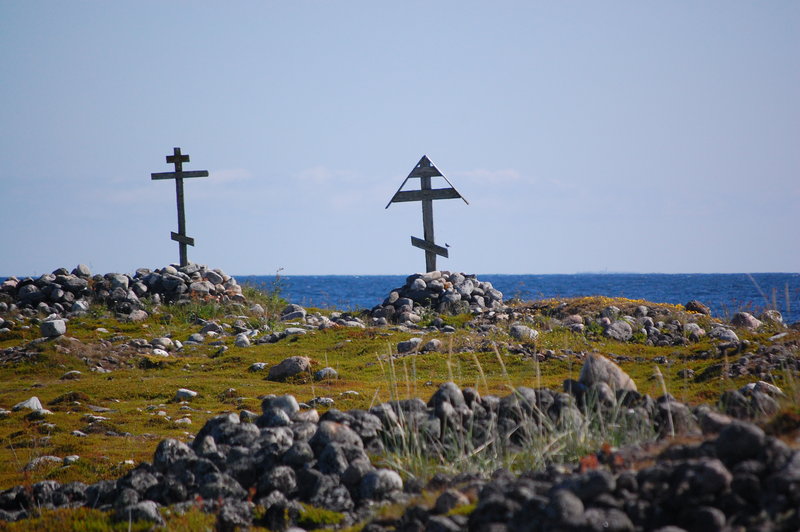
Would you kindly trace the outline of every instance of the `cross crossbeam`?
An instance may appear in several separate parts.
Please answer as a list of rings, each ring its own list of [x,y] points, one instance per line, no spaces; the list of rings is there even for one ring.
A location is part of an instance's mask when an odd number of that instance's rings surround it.
[[[467,205],[468,202],[436,167],[425,154],[424,155],[414,167],[387,205],[386,209],[393,203],[420,201],[422,205],[424,239],[420,239],[412,236],[411,240],[412,246],[425,250],[426,264],[426,271],[436,271],[436,255],[448,258],[449,254],[447,248],[435,244],[433,221],[433,200],[461,198]],[[407,191],[402,190],[410,178],[420,178],[420,189]],[[432,188],[432,177],[443,177],[450,188]]]
[[[175,147],[173,150],[173,155],[166,155],[166,163],[173,164],[175,168],[174,172],[169,172],[151,173],[151,180],[155,180],[174,179],[176,183],[176,195],[178,215],[178,233],[171,232],[171,239],[179,243],[179,257],[181,266],[185,266],[188,264],[187,253],[187,245],[194,246],[194,239],[186,235],[185,218],[183,179],[190,178],[206,177],[210,174],[206,170],[194,171],[183,171],[183,163],[191,161],[189,155],[181,153],[181,148]]]

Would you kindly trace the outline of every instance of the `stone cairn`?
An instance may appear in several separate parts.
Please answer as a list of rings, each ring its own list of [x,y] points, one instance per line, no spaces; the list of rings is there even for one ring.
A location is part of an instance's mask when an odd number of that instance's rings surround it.
[[[245,299],[236,280],[219,269],[209,269],[203,265],[191,263],[182,267],[172,265],[154,270],[143,268],[137,269],[133,275],[116,273],[94,276],[86,265],[80,265],[71,271],[61,268],[35,279],[30,277],[19,279],[11,276],[0,285],[0,312],[18,309],[31,314],[38,313],[68,317],[80,315],[87,312],[91,303],[105,304],[121,317],[137,321],[147,317],[142,300],[148,300],[153,304],[166,303],[178,303],[195,299],[244,303]]]
[[[174,439],[161,440],[150,463],[142,463],[116,480],[102,480],[93,484],[47,480],[0,491],[0,522],[26,519],[39,509],[85,506],[115,513],[116,520],[163,523],[159,508],[166,506],[179,513],[196,507],[217,515],[217,530],[233,530],[256,525],[284,531],[303,522],[304,504],[341,513],[340,527],[368,521],[365,530],[618,530],[704,530],[797,530],[800,525],[800,453],[756,427],[702,405],[693,409],[668,395],[655,399],[635,391],[634,383],[606,377],[621,370],[610,362],[599,358],[574,381],[564,382],[564,392],[520,386],[504,397],[485,395],[450,382],[442,384],[426,404],[421,398],[383,403],[364,410],[318,412],[290,396],[266,396],[260,416],[231,412],[212,417],[188,444]],[[449,456],[447,449],[479,449],[493,444],[523,451],[539,433],[585,426],[588,414],[623,424],[625,429],[667,438],[677,434],[708,437],[706,443],[670,446],[652,464],[636,469],[637,448],[607,449],[586,457],[574,469],[556,465],[515,475],[500,468],[490,475],[470,472],[452,477],[437,475],[426,486],[432,492],[442,492],[431,507],[412,502],[425,486],[413,476],[404,481],[396,471],[373,465],[369,457],[400,450],[412,439],[420,444],[418,452],[433,456]],[[387,503],[408,506],[404,514],[396,519],[376,515],[377,507]],[[470,503],[470,496],[476,505],[469,515],[451,509]]]
[[[490,282],[479,281],[475,275],[445,271],[434,271],[423,274],[419,273],[407,277],[405,285],[392,291],[383,303],[370,310],[374,325],[384,325],[390,323],[418,323],[426,310],[444,314],[481,313],[488,309],[498,309],[503,307],[503,294],[494,288]]]

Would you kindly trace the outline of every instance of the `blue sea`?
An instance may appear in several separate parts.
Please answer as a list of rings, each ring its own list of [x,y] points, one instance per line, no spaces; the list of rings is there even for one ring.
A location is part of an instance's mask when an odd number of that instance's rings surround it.
[[[738,311],[760,312],[765,309],[775,307],[783,314],[786,323],[800,322],[800,273],[716,274],[599,274],[506,275],[494,274],[478,274],[478,280],[489,281],[504,294],[505,299],[517,298],[528,301],[554,297],[603,296],[642,299],[661,303],[684,304],[693,298],[711,307],[714,317],[728,318]],[[347,276],[316,275],[308,276],[256,276],[235,276],[240,284],[249,284],[262,288],[271,289],[278,283],[282,297],[291,302],[310,307],[355,310],[369,308],[381,303],[391,290],[405,285],[405,276],[391,275]]]

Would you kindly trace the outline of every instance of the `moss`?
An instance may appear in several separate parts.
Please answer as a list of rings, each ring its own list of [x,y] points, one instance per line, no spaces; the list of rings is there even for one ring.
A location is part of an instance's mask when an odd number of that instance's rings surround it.
[[[458,515],[469,516],[475,509],[478,503],[472,503],[456,507],[449,511],[447,515],[451,516],[454,515]]]
[[[576,378],[582,364],[582,353],[597,352],[615,359],[643,392],[655,396],[663,394],[659,381],[652,378],[656,358],[666,356],[671,365],[658,364],[669,392],[686,403],[716,402],[721,391],[742,386],[749,378],[697,380],[676,377],[680,369],[692,369],[698,375],[724,360],[718,357],[715,341],[707,338],[685,347],[655,347],[636,342],[622,343],[603,337],[602,330],[589,325],[587,334],[575,334],[553,322],[560,314],[598,312],[610,304],[628,312],[640,304],[660,308],[683,320],[690,318],[707,327],[714,319],[685,313],[679,306],[605,298],[557,299],[519,305],[514,308],[538,325],[541,334],[529,351],[553,350],[557,356],[537,363],[529,356],[508,352],[512,343],[504,332],[482,336],[466,325],[474,316],[466,315],[442,317],[458,331],[450,335],[426,333],[425,339],[440,338],[443,351],[389,359],[397,343],[423,333],[398,331],[387,328],[333,328],[245,349],[231,348],[222,356],[212,359],[219,346],[188,346],[166,358],[146,355],[127,345],[128,340],[108,341],[117,336],[150,339],[164,335],[182,341],[199,329],[189,314],[213,313],[220,322],[231,323],[241,315],[250,323],[262,323],[276,317],[282,306],[264,307],[268,315],[257,316],[240,306],[215,306],[198,301],[186,307],[162,306],[144,323],[121,323],[100,307],[87,316],[70,320],[68,338],[25,348],[32,356],[0,364],[0,404],[6,409],[35,395],[55,413],[47,420],[58,428],[43,435],[38,425],[24,419],[25,412],[15,412],[0,421],[0,489],[46,478],[91,482],[118,477],[123,461],[151,461],[157,443],[165,437],[185,439],[214,415],[246,408],[256,411],[264,394],[294,394],[300,402],[319,396],[333,397],[337,409],[367,408],[376,402],[414,396],[427,400],[440,383],[451,380],[462,386],[476,386],[481,394],[505,395],[519,385],[560,389],[564,378]],[[266,373],[247,371],[255,361],[272,366],[293,355],[309,356],[316,364],[335,367],[341,378],[321,383],[305,377],[281,384],[264,380]],[[22,468],[33,456],[77,454],[82,458],[73,466],[22,473]],[[178,388],[190,388],[200,394],[190,402],[192,425],[182,426],[151,414],[153,407],[176,419],[185,413],[172,400]],[[105,406],[112,411],[99,414],[110,419],[82,439],[70,435],[75,430],[86,431],[89,406]],[[768,333],[740,333],[754,344],[767,344]],[[83,372],[79,381],[62,381],[59,377],[72,368]],[[14,329],[28,341],[37,337],[38,328],[22,329]],[[0,337],[0,349],[19,345],[21,341]],[[787,345],[800,341],[799,331],[788,331]],[[89,371],[99,363],[114,370],[107,374]],[[106,430],[134,435],[129,437],[107,436]],[[341,395],[354,389],[359,395]],[[235,388],[231,398],[224,392]],[[233,338],[223,337],[230,346]]]
[[[321,508],[318,508],[301,502],[302,509],[297,519],[297,525],[307,530],[311,530],[325,528],[331,528],[343,522],[345,516],[341,513]]]

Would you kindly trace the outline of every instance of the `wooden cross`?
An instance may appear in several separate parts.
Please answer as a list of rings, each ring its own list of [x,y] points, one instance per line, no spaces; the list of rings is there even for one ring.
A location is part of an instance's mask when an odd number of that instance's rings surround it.
[[[179,243],[180,265],[185,267],[188,263],[187,256],[187,245],[194,246],[194,239],[186,235],[184,201],[183,182],[183,178],[207,177],[209,172],[204,170],[196,171],[183,171],[182,164],[190,161],[189,155],[182,155],[179,146],[173,149],[173,155],[166,156],[166,163],[175,165],[175,172],[151,173],[151,180],[175,179],[176,185],[177,208],[178,212],[178,233],[171,232],[171,239]]]
[[[423,218],[424,240],[411,236],[412,246],[425,250],[427,272],[436,271],[436,256],[440,255],[446,258],[449,256],[447,248],[435,244],[433,221],[433,200],[461,198],[468,205],[467,200],[459,193],[447,179],[433,164],[425,154],[413,169],[387,205],[387,209],[393,203],[416,201],[421,201]],[[403,187],[410,178],[420,178],[420,190],[401,191]],[[442,177],[451,187],[432,189],[432,177]]]

